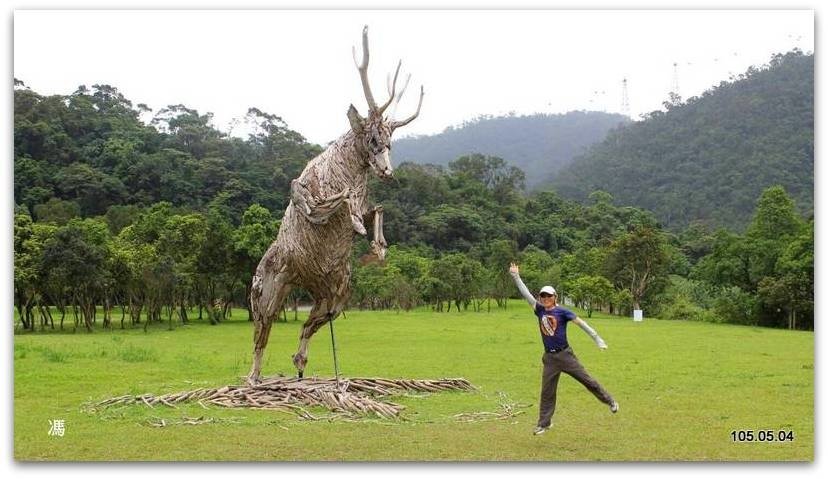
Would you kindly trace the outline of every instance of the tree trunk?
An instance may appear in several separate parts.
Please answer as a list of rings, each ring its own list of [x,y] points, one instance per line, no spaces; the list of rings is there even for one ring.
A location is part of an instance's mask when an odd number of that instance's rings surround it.
[[[104,328],[111,328],[111,304],[109,295],[105,295],[104,304],[104,317],[103,324]]]
[[[41,322],[42,330],[45,331],[46,327],[51,321],[52,329],[54,329],[54,326],[48,306],[44,306],[42,303],[38,303],[38,311],[41,318]]]
[[[50,307],[48,304],[46,307],[47,315],[48,315],[51,328],[53,330],[55,329],[54,324],[53,316],[51,314]]]
[[[22,328],[25,330],[26,328],[26,319],[24,315],[24,308],[22,303],[20,299],[18,298],[16,302],[16,306],[18,310],[18,317],[21,323]]]
[[[77,308],[78,310],[76,298],[73,298],[72,306],[72,310],[74,322],[73,329],[73,333],[77,331],[77,329],[79,321],[78,313]]]
[[[90,298],[86,298],[86,304],[82,306],[82,315],[87,332],[92,332],[92,327],[95,315],[96,309],[94,302]]]

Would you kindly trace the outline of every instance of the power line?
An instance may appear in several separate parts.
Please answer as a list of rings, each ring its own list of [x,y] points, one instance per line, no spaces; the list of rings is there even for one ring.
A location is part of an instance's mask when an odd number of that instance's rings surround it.
[[[678,62],[673,62],[673,73],[672,80],[671,93],[677,98],[681,97],[680,93],[679,84]]]
[[[621,109],[621,113],[626,116],[630,118],[630,110],[628,92],[628,87],[627,80],[625,77],[622,81],[622,86]]]

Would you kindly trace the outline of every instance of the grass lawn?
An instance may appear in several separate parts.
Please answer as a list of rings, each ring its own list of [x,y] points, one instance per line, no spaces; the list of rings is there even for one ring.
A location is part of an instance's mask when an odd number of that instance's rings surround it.
[[[81,404],[123,394],[164,393],[236,383],[249,371],[253,329],[244,310],[234,310],[234,319],[215,326],[197,320],[168,332],[166,324],[144,329],[67,333],[27,333],[14,336],[14,455],[17,460],[236,460],[240,461],[299,460],[445,460],[611,461],[688,460],[812,461],[814,457],[814,334],[807,332],[649,319],[637,324],[629,319],[597,315],[589,321],[610,346],[601,352],[578,327],[570,327],[569,341],[584,365],[621,403],[616,416],[571,377],[562,376],[553,428],[542,437],[531,434],[537,415],[542,350],[535,320],[527,305],[514,301],[508,309],[483,313],[385,312],[351,311],[335,322],[338,356],[342,375],[414,378],[465,377],[480,389],[474,393],[450,392],[421,397],[392,398],[407,407],[402,421],[307,421],[283,412],[211,408],[187,405],[179,409],[132,406],[95,414],[81,412]],[[300,322],[275,323],[265,357],[263,374],[295,374],[289,357],[297,348]],[[334,368],[327,325],[312,340],[306,375],[332,376]],[[532,405],[510,420],[458,423],[454,414],[498,410],[502,392],[510,401]],[[793,430],[793,442],[733,442],[732,430]],[[152,418],[180,419],[184,416],[217,418],[218,423],[157,427],[146,424]],[[49,420],[65,419],[65,436],[49,436]]]

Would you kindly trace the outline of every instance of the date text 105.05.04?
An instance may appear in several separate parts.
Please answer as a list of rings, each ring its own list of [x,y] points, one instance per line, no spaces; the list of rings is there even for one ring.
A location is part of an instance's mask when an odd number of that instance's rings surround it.
[[[793,431],[781,430],[734,430],[730,433],[733,442],[790,442],[794,440],[795,436]]]

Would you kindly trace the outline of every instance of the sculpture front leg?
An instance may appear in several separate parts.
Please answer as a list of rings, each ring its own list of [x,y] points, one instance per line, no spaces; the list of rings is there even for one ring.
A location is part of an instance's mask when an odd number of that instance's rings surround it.
[[[350,217],[353,229],[358,234],[362,236],[367,235],[367,231],[362,218],[355,209],[356,209],[349,199],[348,201]]]
[[[381,205],[377,205],[374,209],[373,234],[373,239],[371,243],[371,249],[380,261],[384,261],[388,246],[383,233],[383,208]]]
[[[333,215],[342,204],[348,202],[350,195],[350,188],[346,187],[341,192],[326,198],[315,198],[309,189],[296,178],[291,183],[291,198],[295,206],[301,214],[313,224],[323,224],[327,223],[331,215]]]

